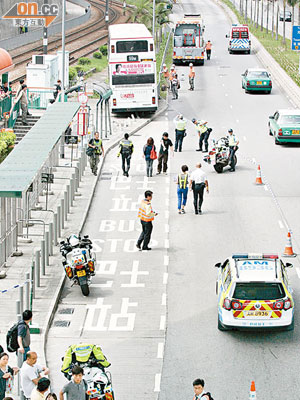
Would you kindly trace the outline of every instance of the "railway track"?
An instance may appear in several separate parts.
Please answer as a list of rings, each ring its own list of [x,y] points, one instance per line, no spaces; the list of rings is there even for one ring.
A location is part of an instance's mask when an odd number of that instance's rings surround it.
[[[90,55],[91,54],[98,50],[99,46],[105,43],[108,37],[107,26],[105,22],[105,0],[90,0],[91,5],[99,17],[89,25],[72,31],[66,34],[66,46],[70,53],[70,64],[73,64],[77,62],[79,58]],[[14,84],[26,76],[22,67],[31,61],[32,54],[42,54],[43,47],[39,44],[30,48],[21,54],[12,55],[14,64],[20,72],[15,78],[10,81]],[[115,21],[122,16],[122,5],[119,1],[110,0],[110,7],[109,11],[110,23],[116,22]],[[56,51],[61,47],[61,37],[53,37],[48,44],[48,53]],[[89,36],[89,40],[85,39]]]

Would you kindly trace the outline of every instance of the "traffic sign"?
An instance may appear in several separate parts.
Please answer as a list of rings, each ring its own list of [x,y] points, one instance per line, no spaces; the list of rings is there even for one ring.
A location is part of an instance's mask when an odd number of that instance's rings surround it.
[[[299,25],[295,25],[294,27],[293,25],[292,36],[292,50],[299,51],[300,51],[300,27]]]
[[[81,91],[78,95],[78,101],[82,104],[87,104],[88,100],[88,97],[86,93],[82,92]]]

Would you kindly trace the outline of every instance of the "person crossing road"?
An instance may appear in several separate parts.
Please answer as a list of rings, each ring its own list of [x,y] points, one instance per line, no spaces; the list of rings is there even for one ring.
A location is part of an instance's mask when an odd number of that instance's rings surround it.
[[[129,140],[129,134],[125,132],[124,139],[120,141],[119,148],[119,152],[117,156],[118,158],[121,154],[122,160],[122,165],[123,175],[128,177],[129,175],[130,164],[131,158],[134,148],[133,144],[131,140]]]
[[[204,152],[208,152],[208,146],[209,130],[206,125],[207,123],[207,121],[201,120],[196,120],[195,117],[192,121],[196,126],[197,132],[198,130],[199,142],[199,149],[196,149],[196,151],[201,151],[202,153],[203,141],[205,145],[205,149]]]
[[[231,129],[228,130],[229,148],[229,161],[230,167],[231,165],[230,171],[233,172],[235,171],[235,154],[238,149],[239,141],[235,134],[233,134],[233,130]]]
[[[178,149],[180,153],[182,150],[182,148],[183,140],[186,134],[186,126],[187,120],[183,117],[184,116],[180,114],[176,116],[173,121],[175,125],[175,151],[176,153]]]

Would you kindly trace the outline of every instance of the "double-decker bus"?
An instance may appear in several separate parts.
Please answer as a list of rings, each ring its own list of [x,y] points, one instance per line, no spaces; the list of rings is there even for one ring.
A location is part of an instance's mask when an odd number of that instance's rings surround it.
[[[109,78],[110,86],[113,92],[112,99],[112,112],[116,113],[142,111],[153,112],[157,110],[158,104],[157,88],[156,69],[156,58],[153,37],[144,24],[128,23],[126,24],[118,24],[109,26]]]

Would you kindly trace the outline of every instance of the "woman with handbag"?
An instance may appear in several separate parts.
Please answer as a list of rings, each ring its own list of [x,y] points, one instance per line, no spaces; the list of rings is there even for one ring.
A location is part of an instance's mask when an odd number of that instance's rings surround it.
[[[147,177],[152,177],[153,171],[153,161],[158,158],[157,157],[156,148],[154,144],[154,141],[152,137],[148,138],[147,142],[143,149],[144,157],[146,161],[146,169]]]
[[[13,385],[13,380],[14,376],[18,373],[19,369],[17,367],[13,368],[11,368],[8,364],[9,357],[8,354],[4,352],[0,354],[0,400],[4,400],[6,392],[7,393],[11,393]]]

